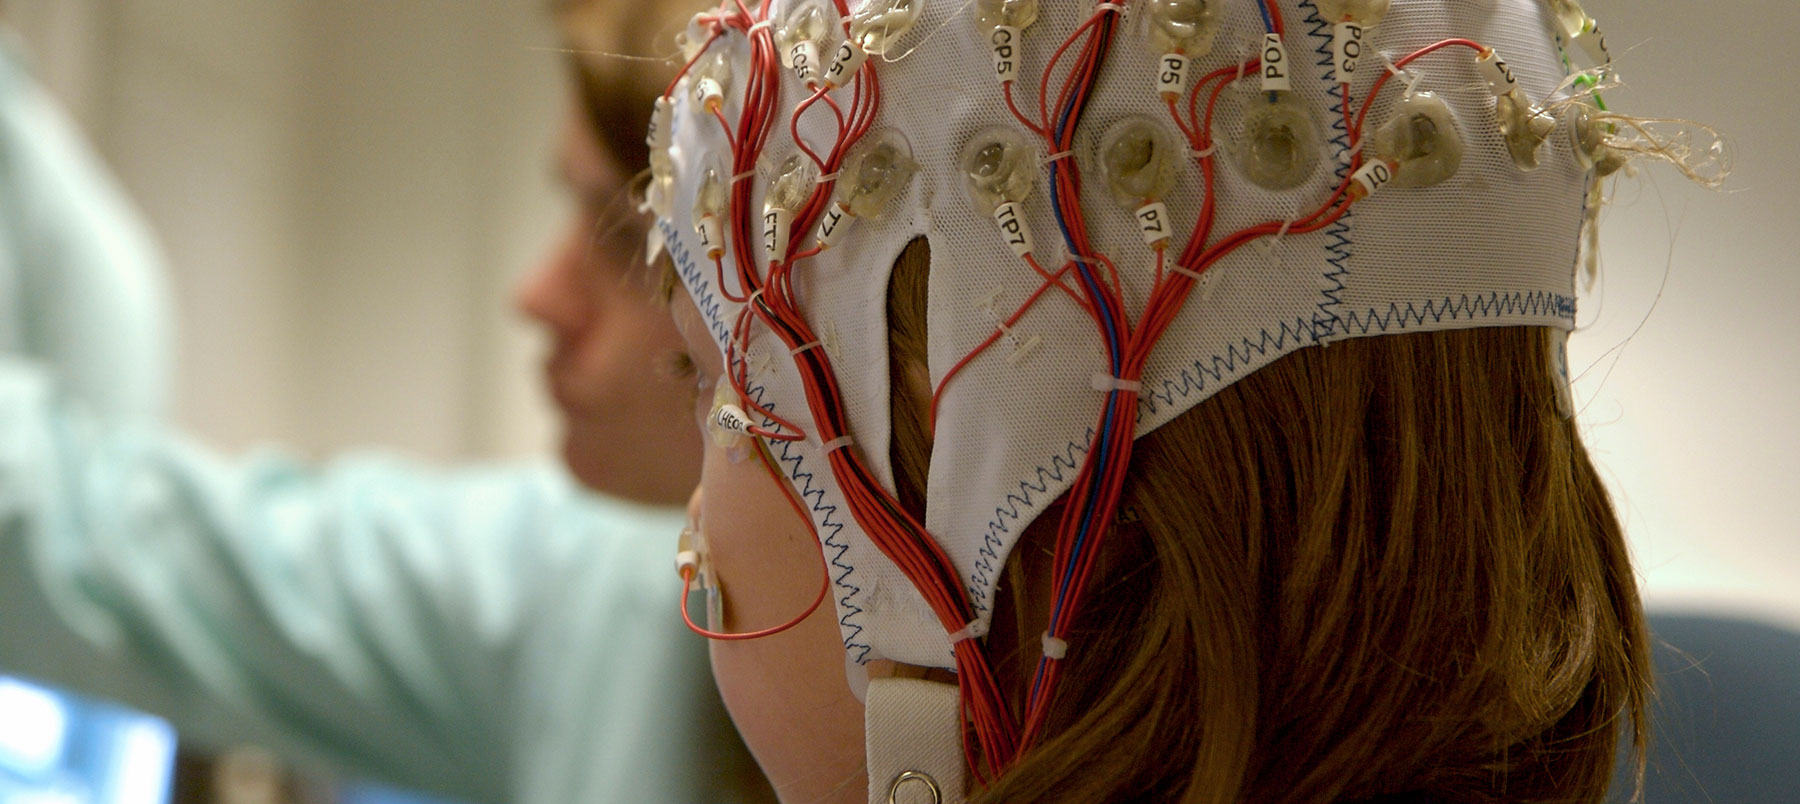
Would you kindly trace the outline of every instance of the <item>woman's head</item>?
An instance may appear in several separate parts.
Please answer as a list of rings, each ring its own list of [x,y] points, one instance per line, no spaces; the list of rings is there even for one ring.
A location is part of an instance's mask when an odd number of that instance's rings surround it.
[[[1648,675],[1645,635],[1622,532],[1572,423],[1558,414],[1554,382],[1541,363],[1554,331],[1512,328],[1401,335],[1297,352],[1231,386],[1138,441],[1117,530],[1092,607],[1075,626],[1067,688],[1051,716],[1052,736],[977,800],[1332,802],[1423,791],[1449,802],[1597,801],[1603,795],[1621,733],[1642,743]],[[787,801],[862,799],[861,709],[839,677],[840,642],[832,613],[821,609],[798,628],[764,640],[713,644],[719,682],[748,740]],[[724,629],[746,631],[785,621],[810,601],[819,568],[809,532],[760,463],[709,447],[699,516],[726,599]],[[932,443],[917,386],[904,379],[923,362],[929,249],[919,240],[898,260],[888,300],[895,421],[892,450],[899,500],[920,507]],[[1035,522],[1007,562],[993,627],[984,647],[1021,707],[1042,629],[1053,518]],[[674,312],[697,355],[707,355],[696,310],[677,299]],[[712,403],[705,393],[693,410],[703,425]],[[724,368],[708,355],[700,370]]]
[[[1561,341],[1573,318],[1574,233],[1592,178],[1548,108],[1583,103],[1565,84],[1551,18],[1532,0],[1477,10],[1438,2],[1333,26],[1312,4],[1266,3],[1263,15],[1224,15],[1205,49],[1150,54],[1134,17],[1111,8],[1043,7],[1037,17],[978,14],[953,3],[863,4],[823,85],[777,68],[776,57],[803,30],[799,0],[714,15],[652,145],[652,167],[675,189],[662,221],[686,303],[675,311],[701,372],[725,389],[697,396],[693,413],[722,446],[708,451],[698,521],[732,632],[789,621],[827,581],[836,609],[768,639],[715,645],[721,685],[778,786],[792,797],[856,797],[860,706],[831,678],[847,653],[853,686],[873,659],[957,683],[975,787],[998,800],[1167,798],[1322,801],[1415,791],[1458,799],[1592,800],[1606,777],[1618,715],[1642,711],[1641,623],[1618,529],[1562,409]],[[1312,46],[1390,49],[1396,70],[1345,74],[1286,60],[1306,36]],[[1168,102],[1159,104],[1139,79],[1173,63]],[[1054,77],[1038,110],[1018,97],[1037,70]],[[1239,61],[1237,44],[1280,39],[1254,62]],[[1409,160],[1453,150],[1421,171]]]
[[[654,298],[653,278],[644,261],[649,225],[635,210],[628,186],[646,157],[643,130],[651,101],[665,85],[668,68],[645,43],[663,42],[687,20],[664,5],[643,6],[605,0],[567,0],[554,9],[566,43],[578,53],[570,58],[572,82],[556,155],[556,173],[575,204],[555,243],[517,289],[517,306],[550,333],[553,348],[544,368],[548,390],[564,421],[563,457],[574,475],[590,488],[645,502],[675,504],[685,499],[698,474],[699,449],[681,407],[692,384],[680,359],[679,338]]]

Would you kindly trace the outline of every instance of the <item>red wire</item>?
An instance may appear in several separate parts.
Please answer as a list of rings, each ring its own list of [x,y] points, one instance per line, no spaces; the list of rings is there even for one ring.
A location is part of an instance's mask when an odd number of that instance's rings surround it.
[[[740,641],[764,638],[789,630],[804,621],[814,613],[825,599],[831,584],[829,568],[814,522],[784,477],[775,467],[775,461],[765,448],[758,444],[759,459],[764,465],[775,484],[783,490],[785,497],[795,512],[805,523],[819,549],[819,561],[822,581],[818,594],[808,607],[801,614],[778,626],[749,632],[731,633],[711,631],[695,623],[688,611],[687,604],[695,571],[693,567],[683,567],[680,571],[682,586],[680,605],[682,619],[690,630],[706,638],[722,641]]]

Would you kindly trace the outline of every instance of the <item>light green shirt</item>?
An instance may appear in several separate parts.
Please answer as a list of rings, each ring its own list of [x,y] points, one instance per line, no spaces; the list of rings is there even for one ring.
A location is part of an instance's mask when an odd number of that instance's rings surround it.
[[[679,584],[672,567],[679,512],[593,498],[548,465],[442,472],[378,456],[342,459],[316,470],[274,453],[228,460],[158,426],[169,339],[159,263],[148,237],[60,113],[0,42],[0,672],[22,674],[124,701],[168,718],[189,735],[258,742],[388,782],[472,800],[524,804],[717,801],[709,772],[724,724],[706,670],[704,641],[686,632],[675,612]]]

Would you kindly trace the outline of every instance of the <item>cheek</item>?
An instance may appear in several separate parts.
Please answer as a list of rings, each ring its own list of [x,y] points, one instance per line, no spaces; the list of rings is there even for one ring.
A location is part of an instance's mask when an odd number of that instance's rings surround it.
[[[846,801],[861,801],[867,794],[862,782],[863,752],[862,705],[850,694],[844,673],[844,653],[832,600],[828,597],[810,617],[792,629],[756,640],[712,642],[713,665],[721,692],[745,740],[785,801],[832,800],[847,791]],[[811,605],[825,579],[816,540],[755,454],[733,464],[721,449],[709,445],[702,483],[701,526],[724,602],[724,630],[738,632],[767,628],[787,622]]]

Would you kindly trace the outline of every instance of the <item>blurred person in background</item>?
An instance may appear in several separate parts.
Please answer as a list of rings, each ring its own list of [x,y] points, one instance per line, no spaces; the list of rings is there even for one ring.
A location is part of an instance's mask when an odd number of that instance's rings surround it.
[[[550,466],[437,470],[378,455],[345,456],[317,470],[272,453],[228,460],[161,426],[170,354],[164,279],[152,239],[10,41],[0,44],[0,668],[135,704],[209,739],[255,742],[384,782],[470,800],[545,804],[576,801],[758,801],[769,797],[720,710],[705,667],[706,647],[675,618],[671,555],[684,501],[698,474],[699,447],[685,412],[690,391],[665,371],[681,340],[651,295],[641,257],[646,232],[628,205],[626,164],[641,164],[643,127],[665,65],[581,58],[559,149],[560,174],[580,203],[561,239],[520,289],[518,305],[552,335],[546,376],[566,426],[563,460],[585,491]],[[687,16],[615,0],[567,3],[556,12],[574,49],[628,52],[627,42],[665,41]]]

